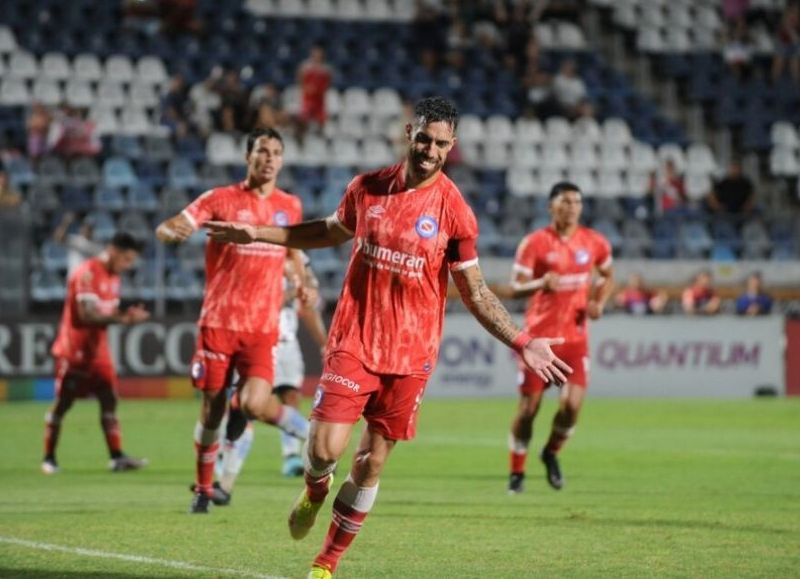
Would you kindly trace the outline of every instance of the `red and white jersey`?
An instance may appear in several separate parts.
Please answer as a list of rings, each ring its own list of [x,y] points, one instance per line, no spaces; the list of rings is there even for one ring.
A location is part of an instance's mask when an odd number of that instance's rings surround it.
[[[286,248],[261,242],[244,245],[208,241],[206,248],[206,286],[203,304],[198,324],[205,327],[220,328],[238,332],[271,334],[278,332],[279,313],[283,299],[282,285]],[[255,191],[247,189],[244,183],[208,190],[184,209],[183,213],[195,228],[213,220],[263,225],[285,226],[299,222],[302,218],[302,205],[299,198],[277,189],[267,196],[261,196]]]
[[[436,362],[440,343],[449,270],[463,269],[477,263],[476,243],[478,231],[476,218],[454,183],[442,173],[432,185],[418,189],[405,189],[405,164],[397,165],[358,176],[350,183],[334,218],[354,234],[354,243],[347,272],[329,334],[328,352],[345,351],[358,358],[371,371],[382,374],[409,375],[430,373]]]
[[[607,268],[612,262],[611,248],[607,239],[595,230],[581,226],[568,238],[562,238],[551,225],[526,236],[518,246],[513,269],[537,280],[550,271],[560,275],[556,291],[536,291],[529,300],[526,315],[526,330],[536,337],[563,337],[568,342],[587,340],[587,319],[586,310],[594,267]]]
[[[65,302],[57,336],[51,350],[53,356],[67,359],[72,365],[87,366],[96,363],[111,363],[111,357],[108,345],[106,326],[82,323],[79,314],[79,303],[92,302],[100,315],[111,315],[117,311],[119,304],[120,280],[118,275],[110,273],[106,266],[105,255],[86,260],[69,276]]]

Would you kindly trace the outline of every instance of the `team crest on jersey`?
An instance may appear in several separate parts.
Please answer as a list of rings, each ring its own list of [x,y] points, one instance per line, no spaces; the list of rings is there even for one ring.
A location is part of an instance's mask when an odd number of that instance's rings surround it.
[[[424,215],[419,217],[415,225],[415,229],[418,235],[423,238],[426,239],[430,238],[437,234],[439,225],[437,221],[432,216]]]
[[[191,378],[196,381],[202,379],[205,374],[205,368],[204,364],[200,361],[195,361],[192,365],[190,371]]]
[[[236,218],[239,222],[251,223],[254,218],[253,214],[250,210],[245,209],[237,211]]]
[[[276,212],[273,216],[273,221],[275,225],[280,226],[285,226],[289,224],[289,219],[288,214],[284,211],[281,210]]]
[[[318,384],[313,399],[312,405],[312,409],[316,409],[321,403],[323,399],[324,395],[324,390],[321,384]]]
[[[428,361],[423,364],[423,371],[427,373],[429,373],[432,369],[432,364]]]
[[[588,251],[584,249],[579,249],[574,253],[575,260],[578,265],[585,265],[589,263],[590,259],[590,255]]]
[[[386,211],[384,207],[380,205],[371,205],[367,210],[367,218],[373,218],[378,219],[382,217]]]

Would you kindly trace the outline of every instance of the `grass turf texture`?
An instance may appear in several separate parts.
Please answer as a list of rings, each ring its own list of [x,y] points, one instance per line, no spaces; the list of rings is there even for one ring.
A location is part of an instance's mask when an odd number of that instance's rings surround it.
[[[644,577],[798,577],[800,565],[800,400],[684,401],[589,399],[576,435],[561,454],[566,488],[558,493],[546,486],[541,465],[534,456],[547,434],[555,402],[545,402],[529,460],[527,489],[521,496],[507,496],[507,427],[516,402],[511,400],[425,401],[416,442],[400,444],[386,468],[376,506],[339,568],[338,577]],[[183,401],[122,402],[120,410],[126,450],[150,458],[151,466],[140,473],[109,473],[95,402],[85,400],[74,407],[63,428],[59,459],[63,472],[50,478],[39,473],[44,405],[35,402],[0,405],[0,537],[176,561],[209,568],[285,577],[304,577],[327,529],[331,499],[323,509],[316,527],[303,542],[292,542],[286,528],[287,511],[301,487],[300,480],[281,478],[278,438],[275,430],[257,425],[255,446],[234,493],[232,505],[202,517],[187,515],[193,471],[192,431],[198,403]],[[0,541],[0,577],[222,577],[234,575],[44,551]]]

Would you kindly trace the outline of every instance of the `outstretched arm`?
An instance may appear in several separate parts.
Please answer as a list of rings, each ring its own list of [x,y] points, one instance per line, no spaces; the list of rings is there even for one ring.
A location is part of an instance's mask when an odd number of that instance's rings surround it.
[[[485,329],[502,342],[518,352],[526,364],[546,382],[564,383],[571,370],[569,366],[555,356],[550,349],[550,345],[564,343],[562,338],[531,338],[514,323],[509,313],[497,297],[487,286],[478,265],[476,264],[461,270],[452,270],[452,277],[466,307]]]
[[[254,226],[246,224],[211,221],[205,224],[209,231],[208,236],[215,241],[245,244],[256,242],[265,242],[300,249],[310,249],[326,247],[342,244],[353,237],[354,233],[341,224],[335,215],[327,218],[304,222],[286,227],[266,226]]]

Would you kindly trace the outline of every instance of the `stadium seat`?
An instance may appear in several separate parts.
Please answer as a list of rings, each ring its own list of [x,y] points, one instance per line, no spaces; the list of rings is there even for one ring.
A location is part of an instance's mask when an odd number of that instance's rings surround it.
[[[76,56],[73,62],[73,69],[76,80],[91,82],[97,82],[103,77],[103,70],[100,62],[96,55],[85,53]]]
[[[92,107],[96,102],[95,95],[88,80],[76,77],[69,80],[65,88],[64,97],[66,101],[70,106],[82,108]]]
[[[693,259],[705,257],[711,249],[713,244],[713,240],[705,224],[698,221],[690,221],[681,224],[679,228],[679,245],[678,249],[680,257]]]
[[[134,67],[129,57],[123,55],[117,54],[109,57],[106,61],[104,69],[104,75],[107,80],[119,83],[129,83],[133,81],[135,77]]]
[[[155,85],[161,87],[165,85],[168,79],[167,72],[163,62],[159,58],[152,56],[146,56],[139,59],[136,65],[136,76],[139,82],[151,86]]]
[[[68,263],[67,250],[65,246],[50,239],[43,242],[40,250],[42,265],[46,271],[63,271],[67,269]]]
[[[11,106],[23,106],[29,104],[31,96],[24,79],[19,78],[5,77],[0,83],[0,105]]]
[[[139,182],[128,190],[127,203],[132,209],[137,209],[143,211],[155,212],[159,206],[159,201],[154,192],[151,186],[146,183]]]
[[[102,186],[96,190],[94,197],[94,205],[97,209],[112,211],[120,211],[125,209],[127,203],[122,191],[118,188]]]
[[[38,77],[39,73],[39,67],[35,56],[28,52],[22,51],[18,51],[11,54],[8,63],[6,70],[7,77],[21,79],[28,81],[32,80]]]
[[[40,78],[52,81],[67,81],[73,74],[70,64],[67,58],[64,54],[51,52],[46,54],[42,57],[40,71]]]
[[[516,143],[541,144],[544,140],[544,131],[540,121],[538,119],[520,118],[515,122],[514,129],[514,140]]]
[[[137,211],[125,211],[120,217],[117,225],[119,230],[128,232],[138,239],[149,239],[152,235],[154,228],[143,214]]]
[[[69,170],[70,172],[69,179],[72,184],[79,187],[93,187],[100,183],[102,177],[96,161],[90,157],[79,157],[70,162]]]
[[[66,281],[64,276],[58,272],[39,270],[34,270],[31,274],[30,282],[31,288],[31,295],[34,301],[39,302],[63,301],[66,294]]]
[[[125,187],[130,188],[136,184],[136,176],[128,160],[120,157],[111,157],[104,162],[103,167],[103,181],[106,186],[111,187],[121,188]]]

